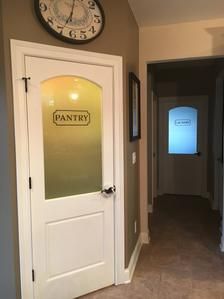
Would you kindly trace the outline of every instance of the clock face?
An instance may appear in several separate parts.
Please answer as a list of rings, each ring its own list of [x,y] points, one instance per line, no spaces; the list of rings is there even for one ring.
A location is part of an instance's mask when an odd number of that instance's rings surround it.
[[[91,0],[93,1],[85,0],[35,0],[35,9],[38,17],[46,29],[56,37],[65,41],[73,43],[84,43],[94,39],[102,32],[104,25],[104,14],[101,6],[98,0]]]

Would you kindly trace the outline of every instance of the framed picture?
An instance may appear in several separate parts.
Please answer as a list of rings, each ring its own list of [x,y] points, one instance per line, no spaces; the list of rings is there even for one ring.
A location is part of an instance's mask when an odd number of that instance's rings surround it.
[[[140,81],[136,76],[133,72],[129,73],[129,117],[130,125],[129,123],[130,129],[130,141],[134,141],[141,138],[141,130],[140,125],[141,121],[140,116]]]

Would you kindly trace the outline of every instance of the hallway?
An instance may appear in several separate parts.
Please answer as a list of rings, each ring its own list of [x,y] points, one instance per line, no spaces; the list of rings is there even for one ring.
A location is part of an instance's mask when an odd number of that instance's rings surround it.
[[[151,229],[151,246],[143,246],[133,280],[131,284],[108,288],[86,296],[82,297],[84,299],[96,299],[100,298],[105,299],[119,298],[152,299],[224,299],[224,255],[220,253],[219,248],[220,237],[219,228],[220,221],[218,213],[211,210],[207,201],[198,197],[186,196],[173,196],[162,196],[156,200],[155,209],[150,225]]]

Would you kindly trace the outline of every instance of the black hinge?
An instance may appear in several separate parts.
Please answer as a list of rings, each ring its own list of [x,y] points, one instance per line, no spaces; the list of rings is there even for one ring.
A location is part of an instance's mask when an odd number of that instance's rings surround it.
[[[22,80],[24,80],[25,86],[25,91],[27,94],[28,90],[28,80],[32,79],[29,77],[23,77]]]
[[[32,189],[32,180],[30,176],[29,179],[29,189]]]
[[[35,272],[32,268],[32,280],[34,283],[35,279]]]

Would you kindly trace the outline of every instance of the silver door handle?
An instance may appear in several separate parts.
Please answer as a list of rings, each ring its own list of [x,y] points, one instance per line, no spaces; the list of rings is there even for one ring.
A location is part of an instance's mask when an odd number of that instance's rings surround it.
[[[106,188],[101,191],[101,193],[106,194],[104,195],[109,195],[115,193],[116,191],[116,187],[115,186],[111,186],[113,187]]]

